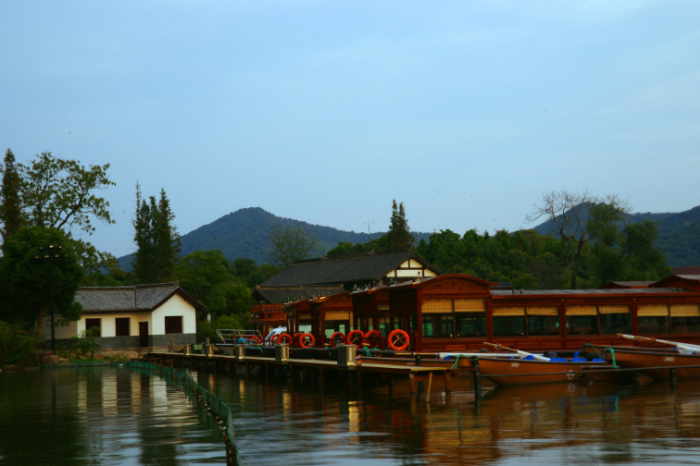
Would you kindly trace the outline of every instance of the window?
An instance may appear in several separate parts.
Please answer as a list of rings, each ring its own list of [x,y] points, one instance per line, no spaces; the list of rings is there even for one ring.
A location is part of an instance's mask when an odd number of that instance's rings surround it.
[[[700,305],[695,304],[689,305],[682,304],[684,305],[671,305],[670,310],[672,333],[691,333],[700,332]]]
[[[169,316],[165,318],[165,334],[183,334],[182,316]]]
[[[632,333],[632,326],[630,310],[628,306],[624,305],[622,306],[599,306],[600,320],[600,330],[602,334]]]
[[[596,306],[571,306],[566,308],[566,331],[567,335],[596,335],[599,333],[598,328],[598,314]]]
[[[639,305],[638,310],[638,331],[640,334],[644,334],[669,333],[669,312],[668,305]]]
[[[493,313],[493,326],[494,336],[498,337],[511,336],[525,336],[525,309],[520,307],[505,307],[501,308],[494,308]]]
[[[528,336],[558,336],[560,333],[559,307],[529,307],[527,310]]]
[[[389,323],[386,311],[378,311],[378,316],[379,330],[382,336],[387,337],[390,331],[389,328]]]
[[[116,318],[115,321],[116,336],[130,336],[130,318]]]
[[[453,325],[452,314],[428,314],[423,316],[423,337],[428,338],[449,338],[453,336]]]
[[[92,332],[92,336],[99,337],[101,337],[101,319],[97,318],[92,318],[90,319],[85,319],[85,325],[86,330],[91,330]]]
[[[487,329],[486,324],[486,312],[475,312],[461,313],[459,312],[455,314],[456,330],[456,335],[458,338],[463,337],[487,337],[486,333]]]

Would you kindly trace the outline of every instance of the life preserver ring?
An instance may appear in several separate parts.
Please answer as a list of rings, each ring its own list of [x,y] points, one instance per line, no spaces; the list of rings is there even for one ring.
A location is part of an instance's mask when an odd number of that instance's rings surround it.
[[[315,345],[315,338],[312,334],[308,333],[304,333],[306,334],[301,334],[298,341],[299,345],[303,348],[307,348]]]
[[[363,332],[360,330],[352,330],[352,331],[348,333],[347,337],[346,342],[349,345],[354,345],[361,346],[365,336]]]
[[[259,346],[262,342],[262,340],[257,336],[253,336],[248,339],[249,344],[255,346]]]
[[[395,351],[403,351],[409,348],[410,340],[408,333],[400,329],[395,329],[389,334],[388,339],[388,344],[391,349]]]
[[[365,334],[365,339],[368,344],[370,348],[378,348],[380,344],[381,340],[381,333],[377,330],[371,330]]]
[[[271,338],[271,342],[274,346],[276,344],[280,335],[281,334],[276,334]]]
[[[277,344],[280,345],[288,345],[292,342],[292,338],[289,334],[285,333],[281,333],[283,334],[279,334],[279,336],[277,340]]]
[[[335,347],[339,346],[338,341],[341,345],[345,340],[345,336],[342,332],[338,331],[333,333],[330,337],[330,341],[332,346]]]

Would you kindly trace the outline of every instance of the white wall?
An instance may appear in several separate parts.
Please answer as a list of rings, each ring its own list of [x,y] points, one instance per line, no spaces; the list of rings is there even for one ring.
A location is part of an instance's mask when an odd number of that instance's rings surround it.
[[[57,325],[55,327],[55,335],[56,339],[64,339],[72,337],[77,336],[77,330],[78,322],[72,320],[67,327],[61,327]],[[51,318],[50,313],[44,315],[42,325],[42,335],[44,339],[51,340]],[[58,318],[55,318],[56,322],[58,321]]]
[[[151,318],[151,325],[149,331],[150,335],[165,335],[165,316],[183,316],[183,334],[192,334],[196,333],[196,312],[195,308],[181,297],[176,294],[152,313]]]
[[[90,319],[97,318],[101,319],[101,337],[112,337],[116,336],[116,318],[124,318],[126,317],[130,319],[130,336],[139,336],[139,322],[149,322],[149,333],[151,330],[151,314],[147,312],[143,312],[139,313],[107,313],[103,314],[95,313],[84,313],[81,318],[77,323],[77,332],[85,331],[85,320],[86,318]]]

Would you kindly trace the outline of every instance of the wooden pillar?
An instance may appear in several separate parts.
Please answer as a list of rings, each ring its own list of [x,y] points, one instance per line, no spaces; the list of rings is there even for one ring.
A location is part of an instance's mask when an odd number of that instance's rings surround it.
[[[451,384],[451,371],[445,371],[444,376],[445,393],[451,393],[452,389]]]
[[[428,384],[426,394],[426,402],[429,402],[431,390],[432,386],[433,374],[431,371],[428,376]]]
[[[415,374],[411,373],[409,373],[409,393],[413,394],[417,392],[417,386]]]

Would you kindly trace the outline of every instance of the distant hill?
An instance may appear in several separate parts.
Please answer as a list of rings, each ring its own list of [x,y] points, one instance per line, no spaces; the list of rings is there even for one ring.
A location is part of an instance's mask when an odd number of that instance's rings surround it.
[[[668,266],[673,267],[700,265],[700,205],[687,211],[676,213],[636,213],[628,216],[633,223],[646,219],[657,221],[657,225],[659,233],[658,246],[666,251],[664,253]],[[551,219],[533,228],[542,235],[555,234],[555,224]],[[587,205],[582,204],[575,209],[587,209]]]
[[[336,246],[338,242],[364,243],[372,239],[378,238],[384,233],[376,232],[371,234],[350,232],[324,226],[314,225],[301,221],[276,216],[258,207],[242,209],[224,216],[209,224],[198,228],[186,234],[181,237],[183,256],[199,249],[203,250],[220,249],[226,258],[232,261],[238,258],[248,258],[253,259],[259,264],[267,262],[268,235],[273,225],[281,225],[300,226],[311,233],[317,236],[324,246],[324,252],[329,250]],[[132,254],[118,259],[123,270],[131,270]],[[427,241],[430,233],[414,233],[416,240],[416,245],[423,237]]]

